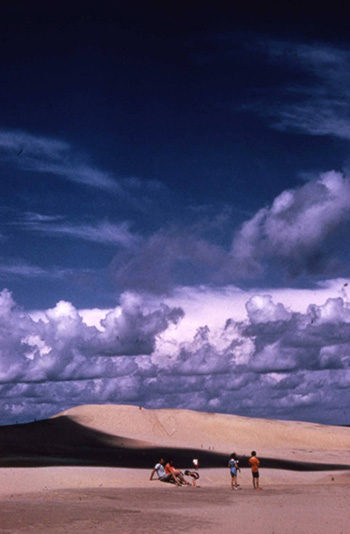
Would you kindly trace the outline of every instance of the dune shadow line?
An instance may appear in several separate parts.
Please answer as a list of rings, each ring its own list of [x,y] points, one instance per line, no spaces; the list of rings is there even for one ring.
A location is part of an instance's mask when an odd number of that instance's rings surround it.
[[[193,458],[198,458],[201,466],[207,468],[227,467],[228,455],[210,450],[190,448],[162,447],[149,443],[140,445],[138,441],[124,437],[111,435],[82,425],[65,416],[54,418],[31,423],[5,426],[0,427],[0,467],[66,466],[95,466],[137,468],[151,468],[162,456],[165,460],[174,459],[175,464],[182,467],[191,466]],[[350,469],[350,465],[328,464],[312,462],[303,462],[260,457],[262,467],[300,471],[310,471],[343,470]],[[238,456],[241,467],[248,467],[248,456]]]

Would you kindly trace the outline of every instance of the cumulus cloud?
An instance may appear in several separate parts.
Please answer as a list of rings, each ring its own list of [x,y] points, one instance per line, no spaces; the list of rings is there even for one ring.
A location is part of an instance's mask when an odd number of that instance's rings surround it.
[[[155,354],[152,358],[158,368],[158,374],[162,377],[163,393],[166,389],[172,400],[185,407],[184,401],[176,388],[176,377],[183,383],[187,383],[195,393],[195,406],[199,409],[251,415],[276,417],[317,418],[330,422],[338,410],[338,417],[346,420],[349,395],[343,393],[350,376],[350,331],[348,327],[350,308],[342,299],[329,299],[322,306],[310,305],[306,313],[299,313],[288,310],[280,303],[275,304],[269,296],[256,295],[247,302],[248,319],[240,322],[228,320],[221,330],[212,333],[208,327],[200,327],[192,342],[180,343],[178,353],[167,358]],[[157,387],[161,387],[157,379],[152,379],[151,385],[154,396],[157,397]],[[320,417],[320,405],[324,411]]]
[[[184,312],[178,308],[172,308],[162,305],[157,309],[148,311],[143,308],[142,300],[134,295],[127,293],[122,296],[120,306],[109,312],[101,322],[100,327],[88,326],[71,303],[62,301],[53,308],[46,311],[42,319],[34,320],[27,314],[18,309],[9,290],[3,290],[0,294],[0,382],[29,382],[76,380],[103,376],[106,371],[114,373],[113,369],[119,369],[128,364],[117,362],[115,358],[129,356],[146,356],[151,354],[154,349],[157,336],[171,324],[176,324],[181,318]]]
[[[350,309],[348,304],[341,299],[329,299],[322,305],[310,305],[305,313],[293,312],[280,303],[274,303],[270,295],[255,295],[246,303],[248,318],[243,321],[227,320],[222,328],[212,332],[209,327],[200,327],[191,342],[179,343],[178,352],[167,357],[156,352],[151,358],[157,369],[157,377],[150,379],[148,385],[151,392],[149,403],[153,406],[159,406],[159,397],[163,395],[163,402],[170,402],[182,407],[190,406],[196,409],[209,410],[255,416],[310,419],[334,422],[334,417],[346,420],[349,395],[343,393],[350,376],[350,332],[348,328]],[[193,404],[185,394],[186,387],[194,393]]]
[[[251,298],[246,304],[247,313],[252,324],[261,323],[266,323],[280,321],[284,321],[289,319],[291,315],[286,309],[282,303],[274,304],[271,295],[265,295],[261,296],[257,295]]]
[[[350,305],[340,297],[327,299],[321,306],[311,303],[305,312],[295,312],[269,295],[253,295],[246,303],[247,316],[241,320],[227,319],[219,326],[201,325],[191,340],[178,340],[170,352],[166,341],[180,320],[186,321],[183,309],[162,304],[151,306],[136,293],[125,293],[116,309],[107,311],[97,325],[88,324],[71,303],[62,301],[36,318],[18,308],[8,290],[0,292],[0,398],[4,419],[44,417],[76,404],[93,403],[130,403],[153,407],[174,407],[234,413],[243,415],[316,420],[326,422],[347,422],[348,414],[350,374]]]
[[[134,246],[118,252],[110,266],[109,273],[119,290],[148,291],[155,294],[164,294],[179,285],[188,286],[195,284],[224,286],[241,279],[263,278],[268,271],[294,278],[306,275],[331,276],[344,274],[346,249],[350,209],[350,178],[340,172],[330,171],[298,187],[284,191],[274,199],[270,206],[263,207],[236,230],[231,226],[231,247],[226,247],[218,242],[218,228],[213,239],[205,223],[201,226],[200,221],[189,227],[178,226],[160,230],[149,236],[133,241]]]
[[[274,201],[270,207],[263,208],[256,213],[253,218],[245,222],[235,236],[233,241],[231,253],[236,270],[241,273],[247,272],[254,275],[261,273],[263,269],[263,262],[269,259],[276,259],[293,275],[327,272],[329,268],[335,266],[334,258],[329,257],[329,250],[325,251],[325,246],[328,239],[336,234],[347,221],[350,213],[350,179],[339,173],[332,171],[320,176],[318,180],[307,183],[299,188],[282,192]]]

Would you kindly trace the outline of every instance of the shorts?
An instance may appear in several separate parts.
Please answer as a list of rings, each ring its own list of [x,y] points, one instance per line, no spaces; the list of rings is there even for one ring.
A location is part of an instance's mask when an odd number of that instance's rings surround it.
[[[259,472],[258,471],[256,472],[252,472],[253,479],[254,478],[259,478]]]
[[[231,474],[231,477],[237,476],[237,469],[232,469],[230,470]]]
[[[187,476],[190,476],[196,480],[200,479],[199,478],[199,474],[197,472],[186,470],[184,474]]]

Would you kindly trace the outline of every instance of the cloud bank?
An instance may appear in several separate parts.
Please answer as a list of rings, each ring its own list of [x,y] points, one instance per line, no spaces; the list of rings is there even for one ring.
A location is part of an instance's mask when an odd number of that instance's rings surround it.
[[[254,416],[303,419],[337,423],[348,421],[350,374],[350,306],[342,297],[328,299],[323,305],[310,304],[305,313],[294,312],[280,303],[275,303],[270,295],[254,295],[246,303],[246,320],[235,320],[228,317],[219,328],[211,328],[209,323],[199,327],[192,340],[178,340],[169,348],[173,330],[180,321],[187,321],[183,309],[159,303],[152,308],[136,293],[124,293],[118,307],[105,313],[98,326],[89,325],[71,303],[61,301],[54,308],[47,310],[37,319],[17,307],[9,291],[3,290],[0,295],[0,396],[3,423],[49,416],[69,406],[87,403],[129,403],[152,407],[177,407]]]

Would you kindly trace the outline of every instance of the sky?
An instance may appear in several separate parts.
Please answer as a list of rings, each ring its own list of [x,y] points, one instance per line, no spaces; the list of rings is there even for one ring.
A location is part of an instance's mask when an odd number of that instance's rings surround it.
[[[217,6],[190,2],[186,8],[142,2],[56,2],[5,0],[0,5],[0,379],[0,425],[46,418],[68,408],[83,404],[132,404],[152,408],[177,408],[330,424],[350,424],[350,69],[349,35],[344,11],[298,8],[298,3],[280,2],[258,8]]]

